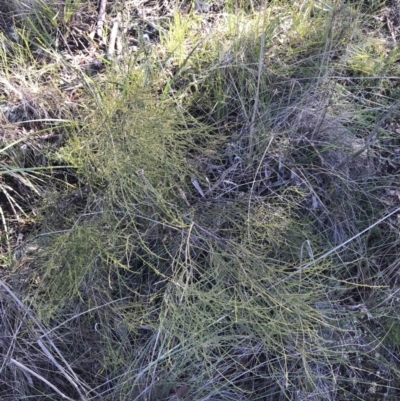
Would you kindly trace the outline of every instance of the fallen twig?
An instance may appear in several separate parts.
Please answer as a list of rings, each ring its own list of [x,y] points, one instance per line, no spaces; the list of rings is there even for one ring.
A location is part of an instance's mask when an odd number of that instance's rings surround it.
[[[106,39],[103,32],[103,28],[105,20],[105,16],[106,4],[107,0],[100,0],[99,14],[98,15],[97,28],[96,32],[99,38],[100,37],[101,38],[104,44],[106,44]]]
[[[114,53],[115,49],[115,45],[118,32],[118,28],[121,20],[120,13],[118,13],[117,17],[114,19],[109,41],[109,45],[107,53],[107,58],[108,60],[112,60]]]

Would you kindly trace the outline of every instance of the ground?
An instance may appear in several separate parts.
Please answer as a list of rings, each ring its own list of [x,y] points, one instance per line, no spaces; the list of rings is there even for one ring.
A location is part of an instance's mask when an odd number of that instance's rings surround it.
[[[303,400],[395,400],[399,398],[399,198],[400,129],[398,17],[396,2],[374,1],[105,1],[32,1],[25,3],[14,0],[1,8],[0,107],[1,112],[0,189],[1,238],[0,303],[2,368],[0,398],[6,400]]]

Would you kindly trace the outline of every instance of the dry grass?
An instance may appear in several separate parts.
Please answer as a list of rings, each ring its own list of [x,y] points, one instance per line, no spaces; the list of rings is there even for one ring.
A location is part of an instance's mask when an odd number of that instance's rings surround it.
[[[398,109],[398,47],[388,29],[375,23],[383,2],[371,2],[370,8],[354,3],[280,2],[215,5],[206,13],[184,12],[185,5],[171,2],[157,8],[149,2],[110,3],[106,9],[106,28],[120,22],[113,60],[99,56],[110,54],[109,41],[76,33],[78,14],[84,24],[97,17],[90,2],[59,2],[16,22],[20,42],[6,36],[1,57],[4,136],[1,173],[4,264],[0,293],[2,362],[0,392],[3,400],[234,400],[396,400],[399,394],[398,228]],[[366,69],[369,57],[377,62]]]

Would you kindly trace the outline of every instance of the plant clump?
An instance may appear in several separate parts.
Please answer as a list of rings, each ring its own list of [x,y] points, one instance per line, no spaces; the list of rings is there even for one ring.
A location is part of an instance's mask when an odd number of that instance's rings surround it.
[[[3,47],[0,56],[4,87],[0,92],[4,133],[2,137],[0,187],[3,263],[0,283],[2,375],[0,391],[1,399],[70,400],[320,400],[397,399],[399,395],[398,326],[398,214],[399,154],[398,48],[389,25],[376,23],[387,17],[381,3],[293,1],[249,2],[170,1],[157,4],[153,2],[100,2],[97,9],[89,2],[37,2],[47,12],[31,12],[15,26],[20,39],[7,39],[11,54]]]

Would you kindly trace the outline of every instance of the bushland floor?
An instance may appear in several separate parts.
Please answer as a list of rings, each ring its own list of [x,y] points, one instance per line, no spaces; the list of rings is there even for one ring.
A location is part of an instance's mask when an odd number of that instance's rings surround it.
[[[400,289],[399,285],[400,247],[400,80],[399,9],[396,1],[227,0],[167,1],[14,0],[0,6],[0,115],[1,123],[0,174],[1,265],[0,276],[0,399],[5,400],[104,400],[108,401],[171,400],[398,400],[400,396]]]

